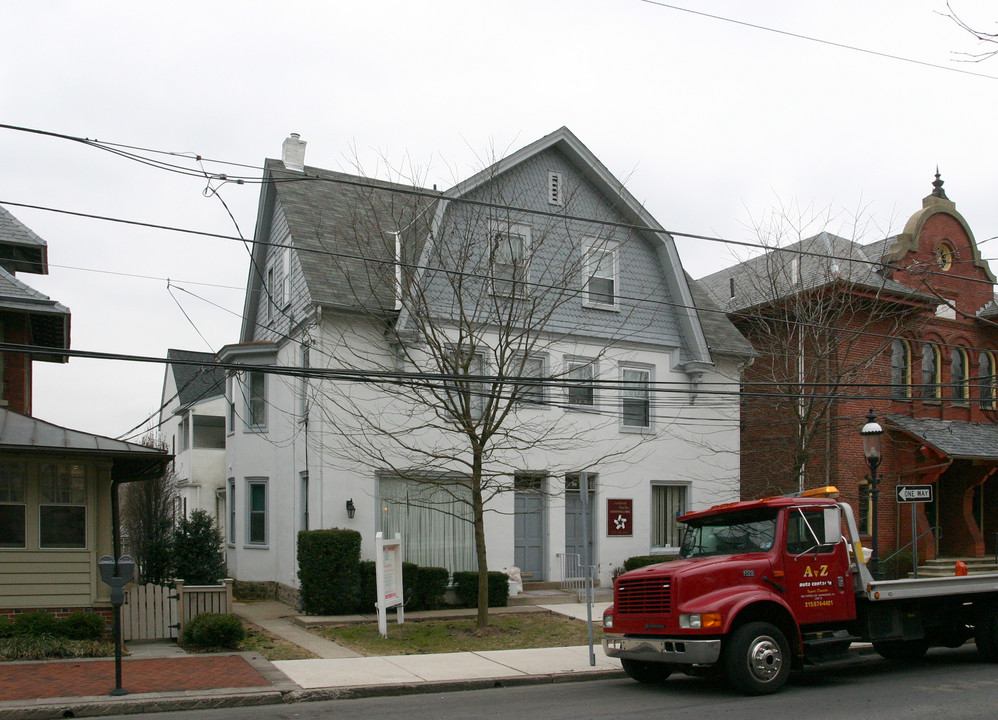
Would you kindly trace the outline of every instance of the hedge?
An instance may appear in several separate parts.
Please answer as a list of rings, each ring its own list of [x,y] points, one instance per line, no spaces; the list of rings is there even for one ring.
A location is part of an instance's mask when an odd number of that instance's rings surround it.
[[[422,567],[412,563],[403,563],[403,589],[406,610],[419,610],[436,609],[444,605],[444,597],[450,574],[446,568],[432,567]],[[360,565],[360,599],[357,610],[362,613],[373,612],[376,608],[377,595],[375,565],[375,561],[362,561]]]
[[[361,587],[360,557],[361,535],[357,531],[341,529],[300,531],[298,535],[298,557],[300,588],[300,597],[304,613],[314,615],[341,615],[354,613],[359,606]]]
[[[475,607],[478,603],[478,573],[474,571],[454,572],[454,579],[455,591],[460,605],[466,607]],[[507,605],[509,594],[509,577],[505,572],[491,571],[488,575],[488,607],[501,607]]]
[[[202,613],[191,619],[184,628],[184,644],[205,648],[223,648],[236,649],[239,643],[246,638],[246,633],[240,618],[233,614]]]

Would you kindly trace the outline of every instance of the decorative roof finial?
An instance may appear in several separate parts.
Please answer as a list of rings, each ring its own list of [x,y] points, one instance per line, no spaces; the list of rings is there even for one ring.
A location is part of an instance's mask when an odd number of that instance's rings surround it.
[[[931,194],[932,196],[949,200],[943,188],[944,181],[941,180],[938,165],[937,166],[935,175],[935,179],[932,184],[934,189]]]

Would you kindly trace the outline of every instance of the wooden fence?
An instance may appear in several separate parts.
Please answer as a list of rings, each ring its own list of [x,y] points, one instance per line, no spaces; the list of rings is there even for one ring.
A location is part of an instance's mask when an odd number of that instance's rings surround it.
[[[232,579],[223,579],[221,585],[211,586],[186,586],[182,580],[175,580],[175,587],[149,584],[145,585],[134,585],[127,590],[126,603],[122,608],[122,636],[124,640],[176,639],[182,642],[184,625],[196,615],[207,612],[228,614],[232,612]]]

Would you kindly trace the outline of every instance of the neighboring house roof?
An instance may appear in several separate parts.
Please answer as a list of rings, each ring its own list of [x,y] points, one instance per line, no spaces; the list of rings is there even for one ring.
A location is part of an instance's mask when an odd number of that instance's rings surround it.
[[[42,452],[49,454],[90,455],[115,459],[112,476],[124,479],[135,479],[131,475],[144,475],[157,472],[171,459],[171,455],[162,450],[66,428],[0,407],[0,452],[29,451]]]
[[[758,307],[801,292],[819,289],[834,283],[840,282],[881,294],[885,294],[935,305],[937,301],[930,295],[884,277],[880,272],[880,261],[887,248],[893,245],[894,238],[863,245],[823,231],[812,237],[768,252],[702,278],[698,281],[716,304],[728,312],[736,312]]]
[[[0,266],[11,272],[25,272],[37,274],[47,274],[47,244],[40,237],[18,220],[4,207],[0,205]]]
[[[711,353],[739,357],[749,358],[757,355],[753,347],[735,327],[727,317],[724,311],[720,310],[705,291],[700,287],[699,283],[687,275],[687,279],[694,303],[697,309],[701,325]]]
[[[887,415],[887,420],[915,438],[952,459],[977,459],[998,460],[998,424],[942,420],[931,418],[916,418],[900,415]]]
[[[306,166],[303,173],[287,170],[281,160],[267,159],[265,163],[266,192],[262,192],[256,232],[258,238],[269,236],[276,200],[280,206],[290,234],[291,244],[296,250],[310,299],[315,304],[347,311],[373,310],[394,307],[393,285],[380,279],[371,280],[372,269],[393,274],[394,238],[384,236],[390,228],[403,233],[404,262],[415,262],[428,231],[427,220],[439,192]],[[243,317],[242,340],[248,339],[255,324],[266,249],[266,244],[257,244],[250,268]],[[369,257],[383,262],[368,262]]]
[[[70,341],[70,328],[71,314],[68,308],[24,283],[2,267],[0,267],[0,310],[27,315],[29,320],[33,344],[54,349],[68,349]],[[58,362],[65,362],[66,356],[57,354],[46,355],[34,355],[34,359]]]
[[[177,391],[177,396],[181,407],[188,407],[204,400],[224,395],[225,389],[225,368],[213,366],[216,361],[215,354],[169,348],[167,354]],[[212,365],[204,366],[196,363],[209,363]]]

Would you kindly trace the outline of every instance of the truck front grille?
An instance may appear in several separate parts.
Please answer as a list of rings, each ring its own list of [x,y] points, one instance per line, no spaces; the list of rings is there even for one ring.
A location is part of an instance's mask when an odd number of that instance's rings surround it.
[[[614,603],[616,614],[663,614],[671,612],[671,579],[667,577],[652,577],[629,580],[618,580]]]

